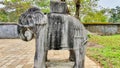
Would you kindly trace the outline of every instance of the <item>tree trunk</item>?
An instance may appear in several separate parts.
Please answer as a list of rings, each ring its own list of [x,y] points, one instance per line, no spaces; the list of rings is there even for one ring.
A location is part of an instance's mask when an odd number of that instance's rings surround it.
[[[66,1],[64,0],[60,0],[64,2]]]
[[[75,15],[76,18],[79,19],[80,9],[80,0],[74,0],[76,8]]]

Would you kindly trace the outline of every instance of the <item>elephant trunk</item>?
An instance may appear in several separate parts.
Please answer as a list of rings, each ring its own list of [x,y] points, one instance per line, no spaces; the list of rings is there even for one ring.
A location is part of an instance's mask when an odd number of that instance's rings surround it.
[[[28,41],[32,40],[34,35],[32,31],[25,27],[23,27],[18,25],[18,34],[21,40],[22,39],[24,41]]]

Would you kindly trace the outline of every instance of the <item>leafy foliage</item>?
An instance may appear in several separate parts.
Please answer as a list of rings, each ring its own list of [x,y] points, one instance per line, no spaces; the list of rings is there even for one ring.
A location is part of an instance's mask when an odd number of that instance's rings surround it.
[[[80,0],[80,5],[81,5],[80,9],[79,13],[80,11],[79,20],[80,18],[81,22],[86,23],[94,23],[98,22],[99,23],[103,23],[108,22],[108,16],[104,14],[107,12],[103,9],[98,11],[96,8],[97,8],[97,2],[100,0]],[[76,3],[75,2],[76,0],[69,1],[67,0],[67,2],[69,6],[70,11],[72,15],[75,15],[75,9],[76,9],[75,5]]]
[[[92,22],[92,23],[96,22],[100,23],[98,22],[104,22],[102,23],[107,22],[107,16],[105,16],[102,12],[98,11],[94,12],[89,12],[88,15],[84,16],[83,21],[83,22],[88,23]]]
[[[110,13],[111,15],[111,16],[109,20],[111,22],[116,23],[120,22],[120,7],[118,6],[115,8],[111,9]]]
[[[8,21],[7,17],[7,13],[2,9],[0,11],[0,21],[8,22],[6,21]]]
[[[9,22],[17,22],[18,18],[20,15],[21,14],[30,7],[32,6],[30,5],[31,3],[27,1],[25,2],[24,2],[21,0],[5,0],[4,3],[6,6],[6,7],[1,9],[0,12],[3,16],[4,14],[4,17],[0,16],[0,18],[4,18],[5,19],[0,19],[0,21]],[[4,12],[3,13],[3,11],[4,11]]]
[[[49,8],[50,3],[50,0],[38,0],[40,1],[35,1],[35,3],[39,8],[40,6],[41,11],[44,13],[49,13],[50,11],[50,6]]]
[[[64,0],[68,5],[68,7],[70,14],[76,17],[81,20],[81,22],[87,23],[90,22],[106,22],[107,20],[107,16],[105,16],[103,12],[99,11],[96,10],[97,5],[97,1],[100,1],[98,0]],[[1,12],[2,16],[0,16],[0,21],[6,21],[15,22],[19,19],[18,18],[20,15],[22,13],[30,7],[32,6],[36,6],[40,8],[43,13],[49,13],[50,11],[50,6],[49,8],[50,2],[50,0],[23,0],[25,1],[21,0],[5,0],[4,2],[6,3],[3,3],[7,6],[4,8],[5,12],[5,13],[0,11],[0,14]],[[80,9],[80,10],[77,9],[81,8]]]
[[[97,6],[97,2],[100,0],[85,0],[88,2],[84,2],[84,0],[83,1],[82,3],[84,3],[82,7],[81,8],[81,21],[85,23],[89,23],[100,22],[107,22],[107,15],[106,17],[105,12],[101,12],[104,10],[99,10],[95,9],[99,6]]]

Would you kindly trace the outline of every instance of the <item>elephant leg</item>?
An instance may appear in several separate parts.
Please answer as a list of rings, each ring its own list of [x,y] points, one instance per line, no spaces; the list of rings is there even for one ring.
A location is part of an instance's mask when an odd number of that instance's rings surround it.
[[[78,49],[74,50],[75,54],[75,63],[73,68],[84,68],[84,62],[85,58],[84,60],[85,56],[85,54],[84,45],[83,48]]]
[[[45,59],[46,55],[46,52],[42,51],[41,50],[38,54],[36,51],[34,59],[34,68],[46,68],[45,61],[46,57]]]
[[[34,68],[47,68],[45,64],[46,55],[47,51],[43,52],[39,52],[39,55],[37,52],[35,53],[34,62]]]
[[[71,61],[75,61],[75,54],[73,50],[69,50],[70,54],[69,59]]]
[[[45,60],[46,60],[46,53],[47,53],[47,50],[45,50],[45,45],[44,45],[44,41],[41,40],[41,37],[39,37],[36,39],[36,52],[35,52],[35,57],[34,57],[34,68],[46,68]],[[43,40],[45,40],[43,39]]]

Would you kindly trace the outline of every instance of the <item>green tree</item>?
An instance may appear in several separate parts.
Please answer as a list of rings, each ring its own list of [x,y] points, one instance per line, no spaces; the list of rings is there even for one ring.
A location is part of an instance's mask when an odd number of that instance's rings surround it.
[[[110,10],[110,16],[111,14],[109,21],[109,22],[118,23],[120,22],[120,7],[118,5],[117,7]]]
[[[70,10],[71,15],[72,15],[81,20],[81,22],[106,22],[107,20],[106,21],[107,17],[108,16],[105,16],[103,12],[99,11],[97,11],[96,7],[97,9],[97,2],[100,0],[70,0],[72,1],[68,0],[67,1],[67,3]],[[104,21],[103,19],[104,17]]]
[[[61,1],[66,1],[66,2],[68,5],[68,9],[70,14],[81,20],[81,22],[97,22],[95,21],[99,22],[98,21],[102,22],[107,20],[103,20],[102,18],[107,19],[106,18],[104,15],[105,14],[100,11],[96,11],[96,9],[95,9],[97,6],[97,1],[100,1],[98,0],[58,0]],[[3,14],[8,16],[4,17],[5,18],[9,18],[4,20],[9,21],[17,21],[19,16],[20,16],[20,14],[24,12],[27,9],[32,6],[35,6],[40,8],[42,12],[47,13],[51,12],[50,11],[49,4],[50,6],[50,0],[28,0],[24,1],[20,0],[5,0],[5,3],[6,7],[4,9],[7,14]],[[98,18],[96,18],[97,16]],[[100,16],[101,18],[99,18]],[[1,21],[3,21],[2,19]],[[11,10],[13,11],[10,11]]]
[[[20,15],[22,13],[28,9],[30,6],[31,8],[31,2],[30,1],[26,1],[24,2],[21,0],[5,0],[4,2],[5,8],[2,8],[2,10],[0,10],[0,12],[2,15],[0,17],[0,21],[9,22],[17,22]],[[3,11],[4,9],[4,13]],[[4,18],[3,16],[4,14]],[[3,21],[3,19],[4,19],[4,20]]]
[[[50,11],[50,6],[49,8],[50,2],[50,0],[35,0],[34,2],[34,6],[35,5],[40,8],[43,13],[49,13]]]
[[[97,12],[90,12],[88,15],[84,16],[83,22],[86,23],[106,23],[107,22],[107,18],[109,18],[100,11],[95,11]]]
[[[108,18],[106,14],[105,16],[106,10],[105,9],[99,10],[97,10],[98,5],[98,1],[100,0],[82,0],[81,2],[81,6],[80,13],[81,11],[80,16],[80,18],[81,22],[86,23],[104,23],[108,22],[107,20]]]
[[[7,14],[4,9],[0,9],[0,22],[7,22],[8,21]]]

